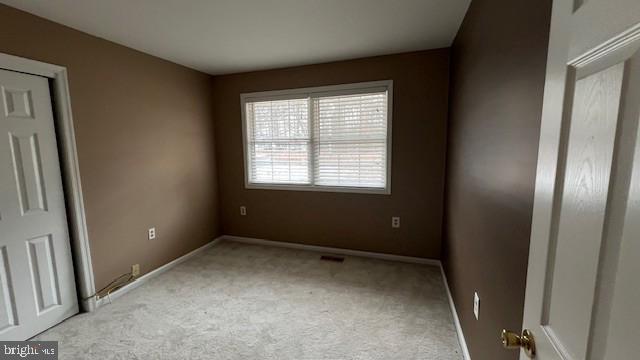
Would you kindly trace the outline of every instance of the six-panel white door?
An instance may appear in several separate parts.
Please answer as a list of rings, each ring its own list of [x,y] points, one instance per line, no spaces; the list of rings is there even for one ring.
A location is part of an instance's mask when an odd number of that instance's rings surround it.
[[[25,340],[77,313],[78,307],[61,175],[56,141],[56,137],[48,79],[38,76],[0,70],[0,340]]]
[[[536,343],[538,359],[599,359],[622,360],[640,358],[640,343],[637,339],[636,328],[640,320],[640,207],[640,145],[639,141],[640,97],[640,0],[554,0],[553,8],[537,175],[524,320],[524,328],[532,331]],[[528,359],[523,351],[520,359]]]

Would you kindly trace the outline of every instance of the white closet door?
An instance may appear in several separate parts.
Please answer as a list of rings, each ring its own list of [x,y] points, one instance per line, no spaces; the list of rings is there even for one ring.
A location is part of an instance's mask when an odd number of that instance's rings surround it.
[[[62,183],[48,79],[42,77],[0,70],[0,340],[25,340],[77,313],[78,307]]]

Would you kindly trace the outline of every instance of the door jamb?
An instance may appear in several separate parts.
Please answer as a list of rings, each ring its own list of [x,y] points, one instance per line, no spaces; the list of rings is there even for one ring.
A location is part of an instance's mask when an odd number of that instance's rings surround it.
[[[58,149],[61,157],[62,177],[65,188],[65,200],[67,205],[68,219],[68,225],[70,232],[70,240],[73,251],[73,259],[76,278],[79,282],[76,286],[79,293],[79,302],[83,311],[89,312],[96,309],[96,300],[92,296],[95,292],[95,284],[86,221],[75,135],[69,89],[67,71],[66,67],[6,54],[0,52],[0,68],[13,71],[46,77],[52,82],[52,96],[55,104],[54,109],[54,121],[59,133],[57,133]]]

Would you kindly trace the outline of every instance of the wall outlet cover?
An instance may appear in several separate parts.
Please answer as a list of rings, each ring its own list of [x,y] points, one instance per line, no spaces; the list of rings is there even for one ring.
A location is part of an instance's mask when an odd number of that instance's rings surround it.
[[[479,318],[479,314],[480,300],[479,296],[477,292],[474,292],[474,303],[473,309],[476,320],[480,319]]]
[[[133,264],[131,268],[131,272],[132,276],[136,277],[140,275],[140,265],[138,264]]]
[[[400,217],[392,217],[392,228],[400,228]]]
[[[156,237],[156,231],[155,227],[153,227],[148,229],[148,239],[151,240],[155,239]]]
[[[246,206],[240,206],[240,214],[241,216],[245,216],[247,215],[247,211]]]

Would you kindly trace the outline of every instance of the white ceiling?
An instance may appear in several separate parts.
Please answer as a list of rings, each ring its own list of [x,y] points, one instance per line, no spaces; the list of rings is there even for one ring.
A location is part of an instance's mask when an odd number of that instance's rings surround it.
[[[52,0],[0,0],[0,2],[88,33],[210,74],[232,73],[340,60],[450,46],[471,0]]]

